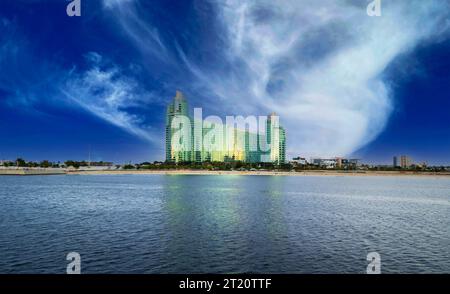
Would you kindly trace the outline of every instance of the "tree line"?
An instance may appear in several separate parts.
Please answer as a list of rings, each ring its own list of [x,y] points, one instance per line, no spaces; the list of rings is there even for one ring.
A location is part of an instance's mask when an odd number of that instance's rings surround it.
[[[322,166],[311,164],[299,165],[290,163],[278,165],[271,163],[249,163],[240,161],[220,162],[188,162],[176,163],[155,161],[153,162],[144,162],[135,164],[131,163],[121,165],[103,161],[95,162],[68,160],[64,162],[52,162],[48,160],[44,160],[39,162],[31,161],[27,161],[22,158],[18,158],[14,161],[4,161],[0,162],[0,166],[8,167],[49,168],[67,168],[71,167],[77,169],[92,166],[99,166],[108,167],[112,169],[141,170],[184,170],[189,169],[193,170],[226,171],[236,170],[249,171],[255,170],[280,171],[291,171],[326,170],[331,170],[350,171],[355,170],[378,171],[395,171],[440,172],[450,172],[450,167],[446,166],[412,166],[406,169],[402,169],[397,167],[387,166],[372,166],[368,165],[328,168]]]

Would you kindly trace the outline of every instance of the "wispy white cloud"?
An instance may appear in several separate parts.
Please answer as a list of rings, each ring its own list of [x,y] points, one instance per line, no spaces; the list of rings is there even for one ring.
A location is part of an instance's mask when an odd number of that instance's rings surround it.
[[[115,8],[121,5],[133,2],[135,0],[103,0],[103,4],[105,8]]]
[[[287,131],[291,156],[300,153],[307,156],[340,156],[349,155],[370,142],[383,130],[392,110],[392,95],[381,74],[395,58],[413,48],[420,42],[443,36],[448,32],[449,24],[447,20],[450,12],[450,4],[446,1],[435,0],[383,1],[383,17],[368,17],[365,9],[369,1],[301,0],[281,0],[276,2],[269,0],[209,0],[210,4],[214,6],[219,26],[223,31],[217,31],[223,50],[216,54],[221,56],[225,70],[199,63],[179,46],[176,40],[171,44],[164,44],[156,28],[138,14],[139,1],[104,0],[105,6],[111,8],[115,5],[121,5],[117,20],[146,56],[156,56],[168,63],[180,64],[193,79],[185,88],[202,94],[201,106],[219,110],[225,114],[234,113],[258,115],[274,111],[278,112]],[[178,54],[168,55],[166,48],[172,46]]]
[[[183,50],[176,39],[177,34],[168,34],[174,38],[169,43],[165,41],[158,26],[153,24],[138,0],[103,0],[103,9],[110,13],[123,34],[142,52],[142,63],[152,60],[158,60],[160,67],[153,72],[174,70],[173,81],[164,81],[178,88],[174,80],[183,80],[182,89],[199,94],[198,98],[190,96],[193,105],[222,111],[218,115],[235,114],[258,115],[275,111],[280,114],[281,122],[287,129],[290,153],[322,156],[349,155],[378,136],[385,126],[392,110],[392,94],[382,74],[395,58],[423,42],[448,38],[450,7],[449,1],[434,0],[383,1],[383,17],[370,17],[365,14],[368,1],[302,0],[282,0],[278,1],[260,0],[209,0],[215,9],[217,37],[220,41],[220,51],[214,51],[223,66],[216,66],[200,61],[191,54],[196,50]],[[85,72],[72,71],[69,75],[58,78],[62,91],[73,101],[95,115],[143,139],[161,144],[160,131],[152,132],[140,117],[128,108],[153,101],[137,80],[127,76],[118,65],[101,66],[103,56],[91,52],[87,57],[92,66]],[[19,68],[21,64],[11,65],[11,57],[7,64],[5,55],[0,53],[0,63]],[[14,54],[13,44],[3,43],[1,50]],[[0,85],[7,85],[10,77],[3,75],[0,79]],[[0,24],[4,28],[11,25],[3,20]]]
[[[388,87],[382,79],[382,73],[397,56],[413,48],[420,42],[440,36],[448,30],[449,3],[445,1],[383,1],[383,16],[375,18],[366,16],[366,1],[303,0],[257,1],[218,0],[214,2],[219,12],[219,16],[227,33],[225,38],[227,62],[238,65],[240,70],[225,76],[220,72],[220,79],[216,79],[214,72],[206,72],[188,63],[195,75],[220,96],[227,95],[228,103],[237,106],[251,104],[255,111],[269,111],[274,110],[280,114],[282,123],[286,126],[291,154],[298,153],[322,156],[349,155],[375,138],[384,128],[392,109],[392,98]]]
[[[8,105],[12,107],[20,107],[21,111],[30,110],[35,114],[47,115],[43,105],[55,105],[59,107],[67,107],[80,106],[92,114],[132,134],[157,146],[161,145],[161,134],[160,130],[155,131],[139,113],[136,109],[147,109],[148,102],[159,103],[160,99],[153,93],[148,91],[135,79],[131,77],[135,74],[132,66],[125,70],[110,60],[95,52],[90,52],[85,55],[88,70],[78,70],[76,66],[70,71],[45,59],[39,59],[34,56],[32,45],[18,28],[16,24],[4,19],[0,20],[0,27],[4,34],[0,36],[0,92]],[[129,110],[134,108],[134,112]]]
[[[151,53],[152,58],[157,58],[167,62],[171,61],[168,51],[162,40],[159,32],[157,28],[151,24],[146,22],[141,16],[142,11],[144,11],[139,1],[133,0],[103,0],[103,8],[113,15],[114,19],[129,38],[138,48],[142,52],[146,54]]]
[[[157,145],[160,145],[160,136],[151,129],[150,126],[146,126],[142,117],[126,110],[132,107],[138,107],[149,98],[152,98],[151,94],[141,89],[140,85],[133,79],[122,73],[122,71],[117,65],[101,66],[102,60],[102,56],[97,53],[92,52],[86,55],[86,59],[92,64],[91,68],[84,72],[80,73],[73,71],[69,73],[64,84],[62,84],[60,90],[70,99],[94,115],[132,134]]]

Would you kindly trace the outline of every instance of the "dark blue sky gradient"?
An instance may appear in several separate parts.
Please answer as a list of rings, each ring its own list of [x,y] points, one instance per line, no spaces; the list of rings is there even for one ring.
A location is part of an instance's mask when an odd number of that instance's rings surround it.
[[[425,45],[418,48],[413,52],[400,57],[386,70],[385,79],[391,85],[394,95],[394,110],[383,133],[372,143],[358,152],[363,158],[368,158],[381,163],[391,163],[391,158],[385,158],[387,154],[408,154],[417,162],[428,162],[432,164],[450,164],[450,41],[429,46]]]

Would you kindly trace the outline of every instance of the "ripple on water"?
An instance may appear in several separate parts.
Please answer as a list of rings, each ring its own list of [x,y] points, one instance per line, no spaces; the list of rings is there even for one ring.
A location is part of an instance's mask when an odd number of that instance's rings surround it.
[[[118,175],[116,176],[0,177],[0,184],[8,189],[0,189],[0,273],[64,273],[66,266],[65,256],[68,252],[77,251],[82,255],[83,272],[91,273],[364,273],[367,264],[366,254],[373,251],[379,252],[382,258],[382,271],[390,273],[450,273],[450,179],[387,177],[232,177],[140,175]]]

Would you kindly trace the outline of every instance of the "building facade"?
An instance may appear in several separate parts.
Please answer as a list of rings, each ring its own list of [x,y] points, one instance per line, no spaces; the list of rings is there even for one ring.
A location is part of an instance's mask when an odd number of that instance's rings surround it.
[[[252,120],[247,120],[241,117],[236,118],[234,122],[229,123],[223,124],[219,117],[215,122],[198,118],[195,113],[193,119],[190,115],[187,100],[181,92],[177,91],[173,101],[168,104],[166,115],[165,144],[166,162],[178,163],[185,162],[225,162],[238,161],[250,163],[272,163],[277,165],[284,164],[286,159],[286,133],[284,128],[280,126],[278,117],[274,112],[266,118],[264,133],[258,129],[250,130],[248,124]]]
[[[393,164],[394,168],[398,168],[407,169],[412,167],[413,163],[412,164],[412,159],[408,156],[404,155],[400,156],[401,157],[395,156],[393,159]]]
[[[356,169],[360,164],[360,163],[359,159],[350,159],[339,157],[335,157],[337,158],[312,158],[310,161],[312,165],[317,165],[315,166],[331,169],[337,168],[350,169]]]
[[[174,143],[172,134],[174,133],[174,129],[172,127],[172,122],[176,119],[181,119],[185,117],[188,117],[189,113],[187,102],[183,94],[178,90],[174,99],[167,107],[166,120],[166,161],[169,162],[173,162],[192,161],[192,152],[190,149],[182,150],[173,150]],[[178,146],[184,146],[183,140],[190,140],[190,135],[178,138],[179,142]]]
[[[394,156],[393,159],[393,167],[395,168],[400,167],[400,164],[397,156]]]

